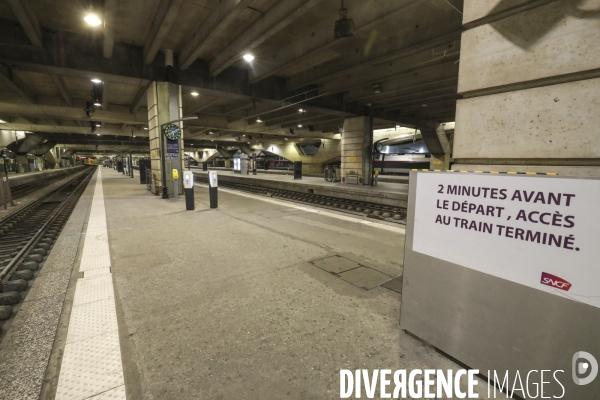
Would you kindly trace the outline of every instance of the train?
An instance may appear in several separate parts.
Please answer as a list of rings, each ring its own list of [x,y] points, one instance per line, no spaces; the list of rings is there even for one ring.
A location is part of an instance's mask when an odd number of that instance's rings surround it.
[[[374,157],[373,168],[379,169],[381,175],[405,175],[410,173],[411,169],[430,169],[430,158],[429,154],[391,154],[377,153]]]

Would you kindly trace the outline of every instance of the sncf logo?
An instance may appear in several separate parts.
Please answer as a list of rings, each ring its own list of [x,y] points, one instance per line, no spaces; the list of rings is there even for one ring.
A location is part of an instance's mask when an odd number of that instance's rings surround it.
[[[548,273],[542,272],[541,284],[553,287],[562,290],[567,291],[571,288],[572,284],[561,278]]]

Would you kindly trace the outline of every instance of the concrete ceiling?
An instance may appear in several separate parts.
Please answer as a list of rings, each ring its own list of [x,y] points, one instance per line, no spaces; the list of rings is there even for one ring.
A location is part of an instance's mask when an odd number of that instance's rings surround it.
[[[222,141],[239,141],[243,135],[253,136],[253,141],[290,136],[290,128],[294,129],[294,138],[336,138],[344,118],[369,113],[376,117],[376,128],[400,124],[413,127],[454,120],[462,14],[461,0],[345,0],[344,4],[355,24],[354,37],[334,39],[333,26],[339,16],[340,0],[105,0],[101,1],[43,0],[8,0],[0,3],[0,118],[0,129],[23,130],[53,134],[90,134],[89,121],[102,121],[101,134],[132,136],[131,128],[142,137],[147,118],[145,89],[151,81],[167,79],[163,50],[172,49],[176,55],[174,81],[182,85],[184,115],[199,115],[199,120],[185,124],[185,139],[209,141],[209,130]],[[91,101],[92,79],[97,77],[104,81],[103,105],[90,118],[83,112],[87,101]],[[92,28],[83,19],[91,3],[96,5],[95,11],[104,23]],[[255,59],[250,65],[240,57],[251,52]]]

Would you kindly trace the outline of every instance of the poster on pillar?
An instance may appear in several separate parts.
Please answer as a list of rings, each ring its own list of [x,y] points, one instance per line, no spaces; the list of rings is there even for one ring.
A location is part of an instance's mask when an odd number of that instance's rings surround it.
[[[416,174],[417,184],[415,205],[413,250],[420,253],[588,305],[600,308],[600,271],[597,267],[600,256],[598,241],[600,234],[600,212],[597,206],[600,195],[600,180],[559,178],[543,176],[477,174],[421,172]]]

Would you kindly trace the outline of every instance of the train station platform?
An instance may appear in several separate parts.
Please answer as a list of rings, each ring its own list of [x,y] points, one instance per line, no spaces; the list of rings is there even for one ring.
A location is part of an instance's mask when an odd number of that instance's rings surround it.
[[[69,167],[53,169],[49,169],[41,171],[25,172],[20,173],[10,172],[8,174],[8,180],[11,187],[27,184],[37,183],[54,177],[60,176],[64,176],[75,171],[80,170],[86,166],[72,166],[74,167]]]
[[[231,171],[217,171],[219,181],[254,185],[268,188],[286,190],[304,193],[309,193],[351,200],[355,200],[397,207],[406,207],[408,198],[408,183],[397,183],[381,182],[376,186],[346,184],[339,182],[327,182],[322,178],[305,176],[299,180],[295,180],[292,175],[270,175],[266,174],[258,175],[246,175],[236,174]],[[194,174],[201,178],[206,179],[208,173],[195,170]]]
[[[99,168],[41,271],[45,278],[36,282],[25,301],[30,310],[7,332],[0,347],[0,398],[20,399],[31,398],[69,399],[339,399],[340,369],[399,369],[432,368],[460,370],[459,366],[433,349],[399,329],[404,231],[402,227],[220,188],[218,209],[209,208],[208,188],[202,184],[195,184],[195,211],[186,211],[184,198],[162,199],[149,193],[144,185],[111,169]],[[477,390],[484,396],[487,387],[482,380]],[[15,339],[20,340],[18,350],[11,347]]]

